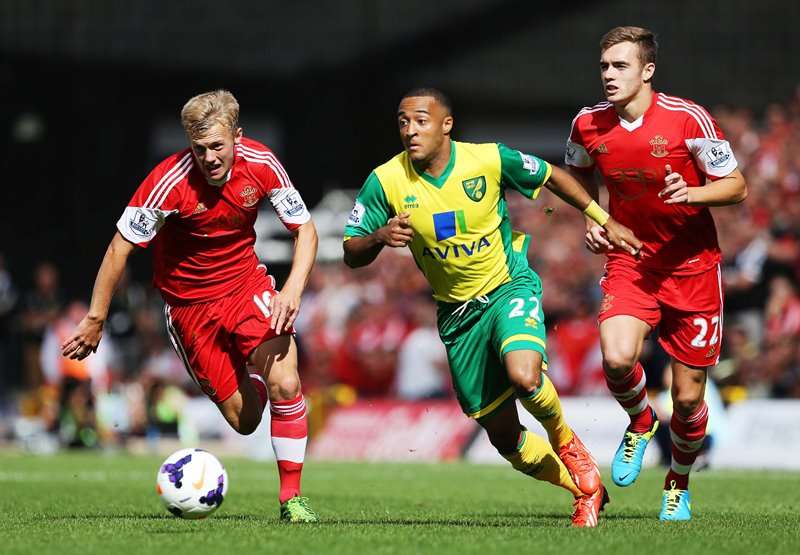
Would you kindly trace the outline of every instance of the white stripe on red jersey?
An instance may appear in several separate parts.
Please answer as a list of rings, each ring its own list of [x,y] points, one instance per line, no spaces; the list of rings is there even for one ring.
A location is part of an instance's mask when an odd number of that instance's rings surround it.
[[[676,108],[682,109],[693,116],[705,133],[706,138],[718,139],[714,124],[707,112],[699,106],[676,97],[672,97],[662,94],[658,95],[658,104],[666,109],[676,111]]]
[[[192,152],[188,152],[168,171],[164,175],[153,188],[143,205],[143,207],[153,208],[158,206],[158,202],[153,202],[155,198],[161,197],[162,203],[164,197],[160,194],[168,187],[175,182],[174,179],[177,175],[179,179],[185,176],[191,168],[193,164]]]
[[[278,177],[283,187],[289,187],[293,186],[286,171],[273,153],[266,151],[258,151],[240,144],[238,146],[240,155],[252,162],[266,163],[271,167]]]

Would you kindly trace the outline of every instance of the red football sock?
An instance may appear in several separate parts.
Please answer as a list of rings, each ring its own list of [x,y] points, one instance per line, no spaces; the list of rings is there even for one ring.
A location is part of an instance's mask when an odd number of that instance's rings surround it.
[[[262,376],[254,373],[250,373],[249,376],[252,383],[260,399],[262,407],[262,413],[268,402],[268,391],[266,383]]]
[[[672,440],[672,460],[670,469],[665,479],[664,489],[670,489],[674,480],[676,489],[688,489],[689,475],[691,468],[701,449],[705,438],[708,419],[708,406],[704,402],[689,416],[684,418],[674,411],[670,423],[670,432]]]
[[[652,427],[654,418],[648,402],[644,369],[638,361],[628,374],[619,379],[613,379],[606,375],[606,382],[609,389],[617,401],[630,416],[631,423],[628,429],[632,431],[641,433],[649,431]]]
[[[280,489],[279,498],[281,504],[294,497],[300,495],[300,488],[301,476],[307,440],[307,422],[306,405],[301,392],[294,399],[287,401],[271,401],[271,424],[272,444],[276,456],[280,480]]]

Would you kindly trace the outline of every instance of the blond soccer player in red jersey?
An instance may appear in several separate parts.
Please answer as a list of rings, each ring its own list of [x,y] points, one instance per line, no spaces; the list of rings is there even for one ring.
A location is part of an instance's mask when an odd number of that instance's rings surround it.
[[[637,258],[612,246],[597,223],[587,220],[586,245],[591,252],[608,254],[607,270],[601,281],[603,296],[599,317],[603,362],[608,387],[632,420],[614,457],[611,477],[618,486],[630,486],[640,472],[644,452],[658,425],[647,398],[644,373],[639,358],[645,337],[658,325],[660,344],[671,357],[674,411],[671,421],[672,463],[665,480],[660,520],[690,520],[691,510],[688,482],[689,472],[704,439],[708,413],[704,398],[707,369],[718,361],[722,332],[722,289],[719,266],[720,252],[713,220],[708,207],[741,203],[747,195],[745,182],[727,140],[706,110],[693,102],[653,90],[657,45],[653,32],[639,27],[616,27],[602,37],[600,63],[601,79],[607,101],[581,110],[574,119],[566,149],[566,162],[571,172],[596,200],[599,192],[593,175],[598,172],[608,189],[611,216],[632,230],[644,244]]]
[[[172,344],[195,383],[214,402],[233,430],[246,435],[256,430],[269,401],[271,416],[271,439],[276,456],[280,480],[280,519],[290,522],[315,522],[318,518],[299,491],[307,436],[306,407],[297,370],[297,354],[293,325],[317,251],[318,235],[306,206],[276,156],[265,146],[244,136],[238,124],[239,104],[229,91],[217,90],[192,97],[180,112],[190,146],[159,163],[140,185],[117,223],[117,230],[108,248],[96,278],[89,312],[62,346],[62,356],[81,360],[95,351],[100,341],[111,298],[130,255],[139,248],[153,246],[153,282],[165,301],[165,315]],[[261,201],[268,199],[283,224],[295,237],[294,257],[290,273],[281,290],[256,257],[254,225]]]

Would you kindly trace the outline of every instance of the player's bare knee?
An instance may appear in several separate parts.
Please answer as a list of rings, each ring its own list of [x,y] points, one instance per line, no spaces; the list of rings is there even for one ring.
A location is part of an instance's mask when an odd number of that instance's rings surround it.
[[[633,368],[637,361],[635,350],[630,349],[622,348],[611,348],[606,350],[603,354],[603,364],[606,374],[613,377],[621,377],[628,373]]]
[[[673,400],[673,410],[681,416],[683,417],[687,417],[693,414],[701,404],[703,399],[689,394],[678,393]]]
[[[269,392],[269,396],[271,400],[280,401],[286,401],[294,399],[300,393],[301,387],[300,381],[298,376],[295,374],[293,375],[285,376],[274,381],[270,380],[268,384]]]
[[[509,380],[518,396],[528,396],[540,387],[542,378],[541,375],[543,358],[539,353],[533,353],[526,351],[516,351],[507,354],[504,358],[504,362]]]
[[[538,389],[541,385],[541,364],[531,364],[509,370],[509,376],[513,386],[517,394],[527,397]]]

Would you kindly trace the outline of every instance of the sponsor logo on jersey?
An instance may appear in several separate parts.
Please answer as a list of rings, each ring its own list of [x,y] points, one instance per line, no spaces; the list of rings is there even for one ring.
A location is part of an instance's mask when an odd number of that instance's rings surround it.
[[[248,208],[253,206],[257,204],[259,200],[258,193],[257,189],[251,185],[246,185],[243,189],[239,194],[242,197],[243,201],[242,203],[244,207]]]
[[[718,145],[712,147],[705,152],[705,156],[707,157],[709,165],[714,168],[718,168],[725,165],[731,157],[731,153],[726,144]]]
[[[280,211],[285,215],[289,217],[294,217],[298,216],[304,212],[305,206],[296,190],[291,190],[284,198],[280,200]]]
[[[577,153],[577,149],[573,146],[570,143],[566,148],[566,160],[569,161],[574,161],[576,158]]]
[[[649,169],[633,168],[617,168],[608,170],[606,177],[607,185],[622,199],[630,201],[641,197],[651,191],[654,193],[661,188],[663,188],[663,181],[659,181],[657,173],[653,170]],[[654,190],[652,186],[660,187]]]
[[[467,226],[463,210],[458,210],[432,214],[435,233],[437,241],[441,241],[454,236],[458,233],[467,233]]]
[[[365,212],[365,208],[363,204],[356,200],[348,218],[347,225],[354,226],[360,226],[362,222]]]
[[[134,215],[129,221],[129,228],[137,235],[144,237],[148,237],[153,234],[157,221],[156,217],[141,209],[137,209],[134,214]]]
[[[705,356],[705,358],[712,358],[716,355],[717,351],[717,347],[716,345],[712,345],[708,351]]]
[[[469,257],[492,244],[486,236],[468,243],[457,243],[449,245],[423,248],[422,255],[445,260],[451,257],[458,258],[462,256]],[[467,225],[463,210],[457,210],[433,214],[434,229],[437,241],[442,241],[463,233],[467,233]]]
[[[668,152],[666,146],[669,141],[660,135],[657,135],[648,142],[652,147],[651,155],[655,157],[660,158],[667,156]]]
[[[476,253],[479,253],[482,249],[490,246],[491,244],[487,237],[483,236],[478,240],[467,243],[448,245],[441,247],[436,246],[432,248],[424,247],[422,253],[422,257],[429,256],[433,258],[438,258],[442,260],[446,260],[450,257],[458,258],[462,256],[469,257]]]
[[[523,164],[523,168],[529,171],[530,175],[534,175],[538,172],[540,165],[538,160],[534,157],[520,152],[520,154]]]
[[[525,319],[524,324],[527,328],[528,327],[535,329],[538,329],[538,323],[535,318],[531,317],[529,317]]]
[[[485,176],[479,176],[462,181],[463,188],[467,196],[473,201],[478,202],[485,196],[486,188],[486,181]]]
[[[595,155],[604,154],[608,154],[609,152],[607,146],[604,144],[606,143],[602,143],[595,149],[594,153]]]
[[[408,209],[419,208],[420,204],[416,196],[412,195],[407,195],[403,200],[404,203],[403,206],[404,209]]]
[[[658,183],[658,177],[655,171],[650,169],[632,168],[615,168],[609,170],[607,175],[608,179],[614,182],[621,183],[632,182],[648,184],[654,184]]]
[[[202,202],[198,202],[197,206],[195,208],[192,213],[192,215],[198,214],[204,212],[208,210],[206,206]]]

